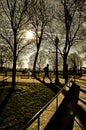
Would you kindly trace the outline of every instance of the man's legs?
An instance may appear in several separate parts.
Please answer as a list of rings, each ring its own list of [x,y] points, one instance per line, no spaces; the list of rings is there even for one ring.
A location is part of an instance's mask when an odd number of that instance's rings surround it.
[[[49,78],[50,82],[52,82],[51,77],[50,79],[49,75],[46,76]]]
[[[43,78],[43,82],[46,76],[46,73]]]

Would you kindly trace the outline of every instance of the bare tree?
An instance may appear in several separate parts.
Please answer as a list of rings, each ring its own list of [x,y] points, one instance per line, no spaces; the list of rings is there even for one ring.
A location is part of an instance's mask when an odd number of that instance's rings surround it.
[[[36,67],[35,69],[41,71],[39,70],[43,69],[44,65],[45,67],[46,57],[47,57],[43,50],[40,50],[37,60]],[[29,66],[32,70],[31,66],[32,67],[34,63],[36,53],[35,55],[35,53],[31,55],[29,61]]]
[[[24,41],[24,39],[23,34],[25,29],[26,29],[27,22],[28,20],[25,14],[27,7],[27,0],[20,0],[22,1],[16,0],[1,0],[0,3],[0,19],[1,17],[0,22],[0,35],[1,41],[2,43],[7,45],[9,50],[12,52],[13,67],[12,72],[12,87],[11,85],[12,90],[14,89],[16,80],[16,65],[17,59],[20,53],[20,52],[29,44]]]
[[[3,67],[4,68],[8,66],[7,65],[10,60],[11,55],[7,47],[2,44],[0,46],[0,71],[4,71]]]
[[[31,8],[28,8],[28,17],[30,14],[31,25],[35,33],[36,38],[35,41],[37,50],[36,52],[33,68],[33,74],[35,77],[35,72],[36,64],[40,48],[44,34],[45,31],[48,31],[47,28],[48,23],[52,20],[52,14],[54,14],[50,12],[52,12],[52,9],[49,4],[47,0],[31,0]]]
[[[68,60],[67,61],[69,65],[69,69],[73,69],[75,66],[76,70],[79,70],[82,66],[82,61],[80,55],[79,57],[77,53],[72,53],[68,56]]]
[[[66,77],[67,75],[66,73],[67,69],[66,71],[67,67],[66,68],[67,64],[67,59],[69,52],[71,48],[75,42],[74,41],[78,38],[77,35],[79,30],[82,23],[85,19],[84,12],[85,6],[85,2],[86,4],[85,0],[61,0],[61,4],[59,3],[60,8],[58,9],[60,9],[57,15],[58,15],[58,19],[62,22],[64,26],[63,25],[65,32],[64,31],[65,35],[65,41],[63,51],[63,73],[65,80],[65,82],[67,82],[66,79],[67,79]]]

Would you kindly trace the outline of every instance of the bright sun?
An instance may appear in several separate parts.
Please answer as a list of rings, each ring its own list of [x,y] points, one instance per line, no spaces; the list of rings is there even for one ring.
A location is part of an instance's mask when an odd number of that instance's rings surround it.
[[[26,39],[30,40],[34,38],[34,34],[33,31],[27,31],[26,34]]]

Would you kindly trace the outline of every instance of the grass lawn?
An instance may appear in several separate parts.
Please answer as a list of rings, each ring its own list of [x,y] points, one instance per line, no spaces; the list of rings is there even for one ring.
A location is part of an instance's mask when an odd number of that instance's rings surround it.
[[[55,93],[50,90],[52,89],[46,88],[48,87],[40,83],[17,83],[16,86],[15,90],[10,99],[7,105],[2,113],[0,117],[0,130],[22,130],[22,129],[27,122],[28,121],[47,103],[55,94]],[[10,84],[6,84],[6,85],[2,87],[1,85],[0,88],[0,103],[1,103],[7,94],[10,86]]]

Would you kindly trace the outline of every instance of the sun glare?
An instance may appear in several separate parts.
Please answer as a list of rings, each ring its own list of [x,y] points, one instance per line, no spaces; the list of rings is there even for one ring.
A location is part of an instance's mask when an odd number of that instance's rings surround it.
[[[81,25],[84,25],[82,26],[86,28],[86,22],[85,22]]]
[[[34,34],[33,31],[27,31],[26,34],[26,39],[30,40],[34,38]]]

